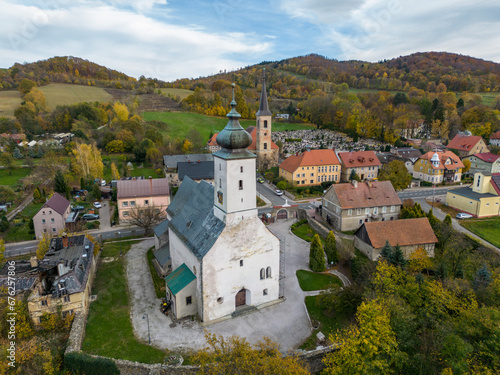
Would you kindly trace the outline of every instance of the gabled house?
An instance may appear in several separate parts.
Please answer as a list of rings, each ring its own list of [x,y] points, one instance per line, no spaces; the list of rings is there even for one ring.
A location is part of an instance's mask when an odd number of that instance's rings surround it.
[[[392,152],[402,158],[409,173],[412,174],[413,172],[413,168],[415,163],[422,155],[422,153],[417,149],[408,147],[406,148],[396,148],[392,150]]]
[[[302,153],[290,156],[279,165],[279,176],[285,178],[290,185],[305,186],[319,185],[324,181],[340,182],[341,166],[340,162],[334,150],[328,149],[323,150],[309,150]]]
[[[450,150],[456,151],[460,157],[464,157],[470,155],[481,153],[485,153],[490,152],[488,148],[482,137],[469,135],[469,133],[464,134],[458,134],[451,140],[447,146],[447,149]]]
[[[472,186],[449,190],[447,193],[446,204],[460,211],[468,213],[478,218],[492,216],[500,216],[500,173],[493,174],[484,172],[479,172],[474,174],[474,181]]]
[[[374,151],[357,151],[353,152],[342,152],[338,154],[342,165],[341,181],[346,182],[350,180],[350,175],[354,172],[358,175],[361,180],[371,180],[377,178],[379,169],[381,164]]]
[[[499,146],[500,146],[500,131],[494,132],[496,133],[491,134],[489,142],[490,145]]]
[[[153,205],[161,211],[165,211],[170,202],[170,193],[168,179],[164,178],[156,179],[148,178],[150,179],[134,180],[121,180],[117,181],[117,203],[119,215],[119,219],[125,221],[129,219],[131,214],[131,210],[139,209]]]
[[[204,180],[209,183],[213,184],[214,176],[214,165],[213,161],[203,161],[197,162],[182,162],[178,163],[178,184],[180,185],[185,176],[189,176],[193,180],[197,182]]]
[[[410,255],[418,248],[423,248],[429,257],[434,257],[434,251],[435,245],[438,241],[430,224],[427,218],[416,218],[410,219],[380,222],[368,222],[363,224],[354,234],[354,246],[366,255],[370,260],[375,261],[380,257],[381,252],[388,240],[390,247],[400,246],[406,260],[410,259]]]
[[[190,163],[213,162],[213,154],[187,154],[185,155],[163,155],[163,161],[164,165],[165,175],[168,180],[169,184],[173,186],[179,186],[179,177],[178,173],[179,163]]]
[[[491,153],[479,153],[481,154],[476,154],[464,157],[462,160],[468,159],[470,161],[471,165],[468,173],[473,174],[477,172],[496,173],[500,173],[500,155],[496,155]]]
[[[358,229],[364,222],[381,221],[389,221],[398,219],[402,203],[392,185],[389,181],[371,181],[358,183],[356,180],[351,183],[334,184],[330,187],[322,198],[322,208],[321,213],[323,218],[336,229],[342,231],[350,231]]]
[[[448,183],[452,183],[459,182],[461,178],[464,165],[457,155],[450,151],[430,151],[420,157],[414,165],[413,176],[414,178],[429,182],[434,184],[438,184],[443,182]]]
[[[48,200],[34,216],[33,221],[36,238],[41,238],[45,233],[51,236],[56,235],[65,230],[66,226],[66,222],[71,215],[70,202],[56,191],[52,197]]]
[[[52,238],[48,251],[42,260],[38,261],[37,267],[38,275],[38,280],[28,299],[28,307],[31,318],[36,325],[41,323],[45,313],[50,314],[56,313],[60,309],[64,318],[68,314],[73,314],[80,311],[88,311],[92,283],[96,267],[93,256],[94,244],[84,235],[77,236]]]

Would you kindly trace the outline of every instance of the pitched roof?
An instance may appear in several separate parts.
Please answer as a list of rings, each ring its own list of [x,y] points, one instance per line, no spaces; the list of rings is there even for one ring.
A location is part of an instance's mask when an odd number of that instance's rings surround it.
[[[358,183],[356,185],[352,183],[333,184],[324,197],[331,200],[333,194],[336,196],[342,209],[360,208],[386,206],[401,205],[401,201],[393,187],[390,181],[374,181],[370,182]]]
[[[161,267],[165,267],[163,266],[171,259],[169,247],[170,246],[166,245],[154,252],[154,256],[155,258],[158,262]]]
[[[405,159],[417,158],[418,159],[422,154],[420,151],[420,150],[412,148],[397,148],[395,151],[397,155],[398,155]]]
[[[470,136],[458,134],[452,139],[447,146],[448,149],[454,149],[462,151],[470,151],[481,139],[482,141],[482,137],[478,136],[474,136],[470,135]]]
[[[175,155],[164,155],[163,157],[164,165],[169,169],[177,169],[179,162],[198,161],[213,161],[213,154],[209,153],[205,154],[197,154]]]
[[[218,146],[217,141],[216,143],[216,138],[218,134],[219,133],[215,133],[209,140],[207,143],[207,146]]]
[[[353,168],[369,166],[380,166],[381,164],[374,151],[357,151],[353,152],[343,152],[339,153],[339,157],[346,168]]]
[[[163,235],[167,230],[168,228],[169,221],[170,220],[166,219],[161,222],[161,223],[154,227],[153,231],[156,236],[159,237]]]
[[[61,195],[59,193],[55,192],[51,198],[45,203],[39,211],[43,209],[44,208],[51,208],[58,213],[62,215],[65,213],[70,204],[70,202],[65,198]]]
[[[449,191],[453,194],[455,194],[467,198],[478,201],[483,198],[487,198],[496,197],[496,195],[489,193],[479,193],[474,191],[469,187],[464,187],[460,188],[457,188]]]
[[[117,181],[117,199],[130,198],[141,197],[164,196],[169,196],[169,186],[168,179],[164,178],[156,179],[148,178],[150,179],[136,180],[121,180]]]
[[[489,153],[480,153],[472,155],[470,156],[474,156],[481,160],[489,163],[493,163],[498,159],[500,158],[500,155],[496,155],[492,153],[488,152]]]
[[[293,155],[289,157],[281,163],[279,167],[293,173],[300,167],[305,166],[337,165],[341,164],[334,150],[330,149],[324,149],[322,150],[312,150],[306,151],[301,154],[297,155]]]
[[[222,231],[225,227],[225,223],[214,215],[214,187],[205,181],[197,183],[187,176],[184,180],[168,208],[167,211],[171,218],[169,227],[199,259],[203,258],[212,247]]]
[[[423,244],[437,243],[438,241],[427,218],[417,218],[415,219],[409,219],[389,221],[371,222],[364,223],[365,228],[372,247],[376,249],[382,248],[388,240],[391,246],[407,246]],[[361,228],[354,234],[359,233]]]
[[[268,106],[268,102],[266,88],[265,79],[264,79],[262,84],[262,88],[260,102],[259,109],[257,113],[256,112],[256,116],[271,116],[272,114],[269,110]]]
[[[214,161],[203,161],[201,162],[182,162],[178,163],[178,174],[179,180],[183,180],[186,175],[193,179],[214,179]]]
[[[493,139],[500,139],[500,130],[496,132],[492,134],[491,133],[490,140]]]
[[[497,194],[498,195],[500,196],[500,173],[493,173],[490,182]]]
[[[184,262],[182,265],[177,268],[173,271],[167,276],[165,278],[166,285],[174,296],[197,278],[196,277]]]
[[[464,168],[463,163],[457,155],[450,151],[430,151],[420,157],[420,159],[428,160],[430,161],[435,153],[437,153],[440,159],[440,163],[438,167],[436,167],[430,162],[429,162],[429,166],[435,169],[446,169],[451,170],[453,169]],[[445,164],[448,159],[450,159],[450,164]]]

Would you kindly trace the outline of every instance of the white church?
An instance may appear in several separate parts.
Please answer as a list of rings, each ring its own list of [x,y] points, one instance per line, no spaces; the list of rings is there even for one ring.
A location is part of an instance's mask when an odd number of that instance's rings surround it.
[[[270,232],[258,217],[256,202],[256,155],[246,149],[252,144],[252,137],[241,127],[235,101],[233,83],[233,97],[226,127],[218,134],[216,140],[221,149],[214,154],[214,186],[202,180],[199,184],[186,177],[167,210],[169,251],[173,270],[166,278],[167,299],[171,301],[172,311],[177,319],[195,314],[205,323],[211,323],[233,316],[241,311],[264,307],[280,300],[280,243],[278,238]]]

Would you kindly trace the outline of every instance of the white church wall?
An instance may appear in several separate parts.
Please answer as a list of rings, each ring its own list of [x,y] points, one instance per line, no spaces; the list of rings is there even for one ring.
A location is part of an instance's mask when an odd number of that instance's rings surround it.
[[[180,291],[179,291],[175,297],[176,299],[176,318],[180,319],[187,316],[196,315],[198,310],[197,305],[197,284],[195,279],[193,281]]]
[[[235,311],[235,296],[243,288],[247,289],[247,305],[257,306],[279,299],[279,241],[256,216],[243,221],[236,225],[226,227],[212,248],[203,260],[203,305],[204,316],[202,317],[205,322],[220,318],[230,314]],[[271,277],[260,280],[260,270],[268,267],[271,271]],[[268,295],[263,295],[265,289]],[[240,266],[240,261],[244,262]]]

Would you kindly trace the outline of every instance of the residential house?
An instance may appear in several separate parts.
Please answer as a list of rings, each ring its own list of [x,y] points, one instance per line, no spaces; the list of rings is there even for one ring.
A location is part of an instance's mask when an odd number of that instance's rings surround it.
[[[464,165],[457,155],[450,151],[429,151],[418,159],[414,164],[413,177],[425,181],[430,182],[434,184],[438,184],[443,182],[448,183],[455,183],[460,181]]]
[[[411,255],[416,249],[420,248],[424,249],[429,257],[434,257],[434,251],[435,245],[438,241],[430,224],[427,217],[410,219],[380,222],[368,222],[363,224],[354,234],[354,246],[367,256],[370,260],[375,261],[379,259],[382,250],[388,241],[391,247],[399,246],[404,255],[405,259],[409,260]]]
[[[302,153],[290,156],[279,165],[279,176],[287,180],[290,185],[307,186],[318,185],[325,181],[340,182],[341,166],[340,162],[334,150],[328,149],[323,150],[309,150]]]
[[[176,319],[195,314],[206,324],[229,318],[241,310],[253,311],[277,302],[282,296],[280,265],[280,240],[273,235],[259,218],[256,203],[256,181],[255,176],[257,156],[248,150],[253,138],[240,126],[235,101],[233,101],[228,123],[215,139],[222,149],[214,154],[214,186],[202,180],[198,184],[186,175],[167,211],[169,248],[173,271],[166,277],[166,295]]]
[[[213,161],[197,161],[193,162],[178,162],[178,185],[180,185],[185,176],[189,176],[193,180],[197,182],[204,180],[209,183],[213,184],[214,178],[214,165]]]
[[[446,202],[448,206],[452,207],[462,212],[466,212],[478,218],[492,216],[500,216],[500,173],[493,174],[485,172],[477,172],[474,176],[473,186],[454,189],[447,192]]]
[[[45,314],[52,314],[61,311],[64,318],[68,314],[73,314],[80,311],[87,312],[89,306],[92,283],[96,267],[93,254],[94,244],[84,235],[52,238],[48,251],[42,260],[37,263],[38,275],[38,280],[28,299],[28,306],[30,317],[36,325],[41,323]]]
[[[355,180],[350,183],[335,184],[330,187],[324,195],[322,199],[322,207],[321,211],[322,217],[336,229],[340,231],[350,231],[358,229],[365,222],[398,220],[402,203],[392,185],[389,181],[371,181],[359,183]]]
[[[500,146],[500,130],[496,132],[492,134],[491,134],[489,142],[490,145],[499,146]]]
[[[342,164],[342,168],[341,181],[345,182],[349,181],[352,174],[354,172],[358,175],[361,180],[371,180],[377,178],[379,169],[381,165],[374,151],[357,151],[355,152],[340,152],[338,155]]]
[[[6,262],[0,271],[0,293],[8,294],[10,286],[12,294],[10,295],[19,295],[32,290],[38,278],[37,267],[37,259],[35,255],[29,260],[10,260]],[[13,278],[13,272],[15,275]]]
[[[36,237],[41,238],[45,232],[46,233],[51,236],[57,235],[65,230],[67,218],[71,220],[72,216],[71,215],[70,202],[56,191],[52,197],[48,200],[34,216],[33,219],[34,228]]]
[[[422,153],[417,149],[408,147],[406,148],[396,148],[392,150],[392,154],[393,153],[401,157],[404,162],[407,169],[410,174],[414,173],[413,172],[413,168],[416,161],[421,157]]]
[[[401,157],[390,152],[381,152],[377,154],[376,155],[378,159],[382,165],[387,164],[395,160],[402,161],[403,161]]]
[[[470,168],[468,172],[469,174],[473,174],[477,172],[500,173],[500,155],[496,155],[491,153],[479,153],[481,154],[476,154],[464,157],[462,160],[463,161],[467,159],[469,160],[471,164]]]
[[[0,133],[0,137],[8,139],[13,141],[17,143],[15,144],[19,144],[27,139],[25,134],[12,134],[2,133],[1,135]]]
[[[179,180],[178,171],[179,163],[190,163],[213,162],[213,154],[189,154],[185,155],[164,155],[163,159],[165,171],[165,175],[169,182],[173,186],[179,186]]]
[[[125,221],[129,219],[131,210],[140,209],[143,207],[154,206],[160,210],[165,211],[170,202],[170,193],[168,179],[166,178],[157,179],[149,178],[148,179],[134,180],[121,180],[117,181],[117,202],[119,215],[119,219]]]
[[[464,134],[458,134],[451,140],[447,146],[447,149],[450,150],[456,151],[460,157],[463,157],[475,154],[481,153],[485,153],[490,152],[488,148],[482,137],[469,135],[470,133]]]

